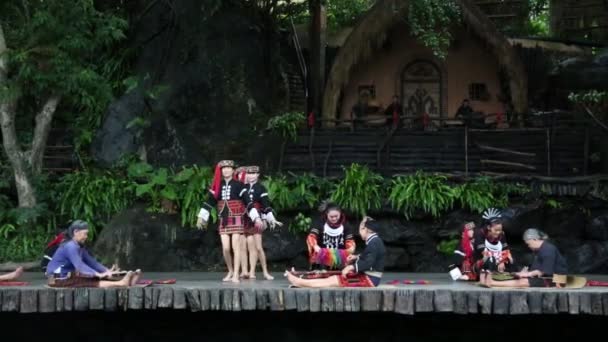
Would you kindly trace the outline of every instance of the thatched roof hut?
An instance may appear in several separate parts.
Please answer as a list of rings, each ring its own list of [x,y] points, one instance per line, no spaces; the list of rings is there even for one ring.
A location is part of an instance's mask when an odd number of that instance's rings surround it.
[[[389,30],[407,17],[410,0],[378,0],[376,3],[354,29],[341,48],[334,62],[327,80],[323,101],[323,116],[330,119],[335,117],[341,94],[348,82],[354,67],[359,63],[367,61],[370,57],[386,40]],[[466,29],[480,40],[496,58],[499,66],[504,72],[508,79],[512,104],[515,111],[519,113],[527,112],[528,99],[527,78],[523,63],[507,39],[496,28],[493,22],[485,16],[479,8],[469,0],[456,0],[461,7],[462,21]]]

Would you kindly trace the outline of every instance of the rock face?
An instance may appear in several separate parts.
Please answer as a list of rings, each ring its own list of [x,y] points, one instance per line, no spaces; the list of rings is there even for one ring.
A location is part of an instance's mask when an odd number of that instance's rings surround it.
[[[269,117],[281,111],[285,104],[286,92],[282,78],[283,60],[280,56],[280,37],[268,18],[252,2],[183,0],[170,5],[165,2],[157,2],[149,7],[147,2],[140,2],[140,8],[133,9],[139,18],[135,26],[132,44],[138,51],[136,69],[140,81],[137,90],[125,95],[110,106],[101,129],[97,134],[92,149],[92,154],[98,161],[108,164],[116,161],[122,154],[144,150],[149,163],[166,166],[196,163],[211,164],[220,159],[228,158],[265,165],[266,160],[274,160],[272,155],[260,153],[265,147],[266,141],[260,137]],[[145,123],[126,130],[126,124],[138,117]],[[257,141],[253,145],[246,141]]]
[[[225,270],[221,251],[221,243],[214,224],[205,232],[181,226],[177,215],[151,214],[138,207],[125,211],[114,218],[101,233],[94,248],[95,252],[108,263],[116,262],[125,268],[139,268],[152,271]],[[591,212],[584,211],[585,206],[565,205],[559,208],[550,208],[534,203],[527,205],[518,205],[504,209],[505,219],[504,228],[515,259],[519,265],[529,265],[534,256],[520,238],[525,228],[536,227],[545,231],[567,259],[570,273],[608,273],[608,240],[607,231],[608,211],[596,208]],[[385,217],[374,215],[380,224],[382,237],[387,248],[385,266],[387,271],[430,272],[445,272],[451,256],[450,251],[439,251],[437,246],[443,241],[456,239],[460,236],[461,224],[477,217],[476,224],[480,225],[479,215],[458,210],[447,214],[440,220],[418,220],[410,221],[392,214]],[[295,234],[285,228],[264,232],[264,247],[271,268],[278,271],[294,266],[303,270],[308,266],[304,232]],[[281,212],[281,218],[287,228],[293,215]],[[357,238],[358,251],[364,249],[364,243]]]

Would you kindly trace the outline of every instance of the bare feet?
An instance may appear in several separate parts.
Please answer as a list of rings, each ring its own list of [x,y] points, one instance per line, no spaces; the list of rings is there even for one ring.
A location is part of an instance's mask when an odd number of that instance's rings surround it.
[[[252,277],[247,273],[242,273],[240,276],[240,278],[244,279],[248,279]]]
[[[142,273],[140,269],[137,269],[133,274],[133,275],[130,281],[130,286],[135,286],[139,280],[141,276]]]
[[[127,273],[119,282],[120,285],[126,287],[130,286],[134,273],[132,271],[128,271]]]
[[[287,279],[292,285],[297,286],[299,286],[298,285],[300,278],[299,278],[290,272],[292,271],[286,271],[284,275],[288,278]]]
[[[224,282],[226,282],[230,281],[233,277],[233,273],[231,270],[223,279]]]
[[[23,273],[23,267],[19,267],[14,271],[10,273],[0,276],[0,281],[12,281],[18,279]]]
[[[231,280],[233,284],[234,283],[240,283],[240,281],[239,277],[235,275],[236,276],[233,276]]]
[[[270,275],[270,274],[266,272],[265,274],[264,272],[264,278],[267,280],[274,280],[274,277]]]
[[[251,273],[251,272],[248,274],[248,278],[253,280],[257,279],[256,278],[255,272]]]

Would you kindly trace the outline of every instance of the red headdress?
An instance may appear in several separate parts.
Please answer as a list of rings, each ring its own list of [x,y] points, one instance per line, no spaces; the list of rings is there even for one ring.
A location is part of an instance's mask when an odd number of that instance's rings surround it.
[[[210,190],[215,198],[218,199],[220,195],[220,189],[222,177],[222,173],[221,172],[222,168],[226,167],[230,167],[234,168],[236,166],[235,165],[234,161],[230,160],[223,160],[217,163],[214,174],[214,176],[210,189]]]
[[[469,222],[464,225],[462,233],[461,246],[462,251],[465,253],[465,257],[468,258],[472,257],[473,253],[473,249],[471,245],[471,239],[469,236],[468,231],[473,229],[475,228],[475,224],[473,222]]]

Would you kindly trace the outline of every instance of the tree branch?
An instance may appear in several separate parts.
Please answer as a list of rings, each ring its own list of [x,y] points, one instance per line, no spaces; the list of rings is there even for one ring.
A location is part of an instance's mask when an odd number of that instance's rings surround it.
[[[56,95],[53,95],[48,98],[41,111],[36,116],[36,123],[29,162],[32,168],[32,174],[40,174],[42,167],[44,154],[48,137],[51,127],[53,116],[60,101],[61,97]]]
[[[583,104],[583,106],[586,112],[600,127],[606,131],[608,131],[608,126],[606,126],[603,122],[599,120],[589,108],[587,105]]]
[[[22,166],[20,163],[22,152],[18,145],[14,122],[16,109],[16,99],[15,99],[7,94],[0,95],[0,124],[3,140],[3,145],[10,162],[15,167]],[[0,91],[4,89],[8,89],[8,71],[7,48],[1,23],[0,24]]]

